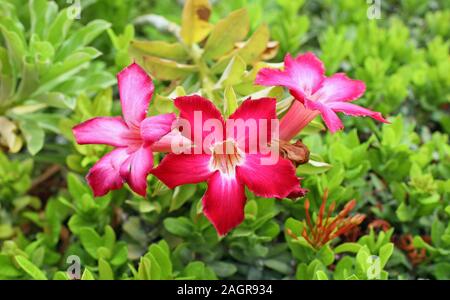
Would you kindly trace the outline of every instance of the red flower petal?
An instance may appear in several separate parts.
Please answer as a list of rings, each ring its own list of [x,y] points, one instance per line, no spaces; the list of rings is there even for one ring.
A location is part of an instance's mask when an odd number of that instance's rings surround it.
[[[158,166],[151,172],[155,176],[170,188],[173,188],[179,185],[202,182],[207,180],[213,173],[209,167],[211,156],[206,154],[167,154]]]
[[[130,131],[126,124],[121,117],[96,117],[79,124],[72,129],[73,133],[78,144],[104,144],[114,146],[128,146],[128,141],[127,137]]]
[[[169,113],[167,114],[163,114],[146,118],[142,121],[140,129],[141,135],[143,140],[148,143],[152,144],[160,139],[171,131],[174,122],[177,116],[173,113]]]
[[[244,219],[244,208],[246,200],[244,186],[236,177],[223,176],[218,170],[208,181],[208,188],[202,200],[203,206],[203,211],[205,215],[211,222],[221,236],[225,235],[233,228],[240,224]]]
[[[141,122],[146,117],[148,106],[153,95],[154,87],[152,80],[142,68],[135,63],[134,63],[124,69],[117,75],[118,81],[118,86],[124,119],[130,128],[138,128]]]
[[[269,160],[270,154],[247,154],[245,157],[244,163],[236,168],[238,176],[250,190],[259,196],[269,198],[275,197],[278,198],[284,198],[297,189],[299,185],[299,181],[296,175],[295,169],[293,165],[289,160],[285,159],[280,156],[274,157],[274,161]]]
[[[180,154],[186,149],[190,149],[192,144],[191,140],[182,135],[176,128],[170,132],[157,141],[151,145],[152,151],[157,152],[172,152],[176,154]]]
[[[153,167],[153,154],[149,146],[141,146],[136,151],[129,155],[128,159],[122,164],[120,171],[120,175],[125,179],[132,190],[138,194],[144,197],[146,196],[147,184],[147,177]]]
[[[231,127],[227,129],[227,134],[237,142],[239,147],[245,151],[249,151],[249,148],[259,151],[257,146],[261,146],[259,137],[265,136],[264,141],[266,144],[271,142],[272,132],[272,120],[278,121],[276,114],[276,99],[272,98],[262,98],[253,100],[249,99],[245,100],[233,114],[232,114],[227,121],[227,126]],[[234,123],[234,126],[229,126]]]
[[[106,194],[111,190],[120,189],[123,185],[124,180],[120,175],[120,168],[123,162],[128,158],[128,154],[125,148],[117,148],[104,156],[92,167],[86,177],[88,183],[91,187],[95,196],[97,197],[102,196]]]
[[[179,97],[174,100],[175,105],[180,111],[180,122],[186,120],[191,128],[188,129],[184,128],[180,129],[181,133],[196,143],[196,146],[202,146],[197,143],[204,141],[206,136],[210,135],[212,132],[214,135],[214,139],[209,143],[211,144],[215,141],[222,141],[224,137],[224,121],[220,112],[211,101],[200,96],[196,95]],[[209,129],[204,127],[207,120],[210,125],[215,124],[222,127],[220,131],[216,131],[214,125]],[[201,138],[201,141],[195,141],[193,137]],[[207,148],[209,145],[205,145]]]

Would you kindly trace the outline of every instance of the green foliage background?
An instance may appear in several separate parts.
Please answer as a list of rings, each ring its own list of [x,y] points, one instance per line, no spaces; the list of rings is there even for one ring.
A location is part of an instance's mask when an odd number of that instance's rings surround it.
[[[70,8],[66,1],[0,0],[0,279],[68,279],[69,256],[76,255],[81,259],[82,279],[374,279],[450,279],[450,148],[448,138],[450,131],[450,61],[449,57],[450,6],[448,1],[417,0],[381,1],[381,19],[371,21],[367,16],[368,3],[364,0],[316,0],[254,0],[212,1],[211,23],[226,28],[235,22],[248,22],[248,32],[237,27],[221,35],[220,29],[213,29],[207,41],[182,47],[172,29],[181,23],[182,1],[129,1],[83,0],[79,19],[70,18]],[[110,149],[105,146],[76,146],[71,131],[72,126],[91,117],[120,114],[115,74],[135,58],[155,77],[156,90],[150,114],[173,111],[170,97],[199,90],[230,114],[243,96],[259,92],[278,98],[280,115],[289,103],[287,94],[277,89],[263,90],[252,85],[256,70],[265,64],[281,62],[286,53],[314,51],[323,61],[329,74],[341,71],[366,82],[367,92],[357,103],[387,115],[392,123],[381,126],[366,118],[343,118],[347,130],[333,135],[320,130],[323,126],[318,119],[299,136],[312,152],[310,163],[299,167],[297,171],[309,193],[312,211],[317,215],[324,190],[329,189],[329,203],[334,200],[340,208],[350,199],[357,199],[356,211],[367,216],[355,238],[346,237],[334,240],[319,249],[311,248],[303,238],[296,239],[285,233],[289,230],[300,236],[305,225],[304,200],[258,199],[249,192],[244,222],[224,238],[219,238],[212,226],[201,213],[201,198],[207,185],[187,185],[170,190],[151,175],[146,199],[135,196],[126,187],[95,200],[83,177],[89,168]],[[263,58],[269,37],[278,42],[278,51]],[[369,223],[383,219],[391,229],[370,229]],[[234,49],[234,40],[252,40],[251,48]],[[408,250],[400,244],[405,238],[410,242]],[[423,254],[419,261],[413,261],[414,254]],[[377,265],[371,260],[374,254],[380,259]],[[155,163],[163,156],[158,153]]]

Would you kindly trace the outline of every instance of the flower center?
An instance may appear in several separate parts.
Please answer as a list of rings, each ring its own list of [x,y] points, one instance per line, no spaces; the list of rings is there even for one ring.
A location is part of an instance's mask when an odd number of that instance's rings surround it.
[[[212,154],[210,164],[211,169],[215,170],[219,170],[223,174],[229,176],[235,176],[235,167],[243,163],[244,158],[244,154],[236,145],[235,141],[231,140],[225,140],[227,141],[219,142],[215,143],[211,148],[211,152]]]

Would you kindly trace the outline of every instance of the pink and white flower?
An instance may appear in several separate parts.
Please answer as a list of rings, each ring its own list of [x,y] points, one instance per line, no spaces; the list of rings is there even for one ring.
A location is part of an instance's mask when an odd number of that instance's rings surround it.
[[[95,196],[102,196],[112,190],[121,188],[126,181],[133,191],[142,196],[146,196],[147,182],[147,176],[153,167],[153,159],[152,146],[172,130],[171,125],[177,117],[173,113],[147,117],[147,110],[153,94],[154,88],[152,80],[139,65],[133,63],[118,74],[118,85],[122,109],[123,117],[97,117],[86,121],[73,128],[73,133],[78,144],[103,144],[115,147],[114,149],[99,160],[90,170],[86,178],[93,191]]]
[[[267,68],[261,69],[257,75],[255,82],[257,84],[267,86],[283,86],[289,89],[290,92],[300,103],[293,105],[291,114],[288,112],[285,120],[281,119],[280,138],[291,138],[312,120],[317,114],[321,114],[324,121],[329,130],[334,133],[344,127],[336,112],[342,112],[347,115],[356,116],[368,116],[381,122],[388,123],[379,112],[375,112],[357,105],[350,103],[362,96],[366,88],[364,82],[348,78],[344,73],[337,73],[329,77],[325,77],[325,70],[322,62],[312,53],[309,52],[294,59],[288,53],[285,57],[283,70]]]
[[[279,157],[274,164],[265,164],[261,161],[269,155],[259,147],[257,151],[250,151],[248,146],[251,134],[260,134],[246,129],[241,135],[235,130],[229,130],[229,124],[239,120],[245,121],[252,120],[276,120],[275,99],[268,98],[244,101],[238,109],[225,121],[220,113],[210,100],[195,95],[176,98],[174,104],[180,111],[180,120],[185,120],[190,126],[190,132],[184,135],[190,138],[196,148],[194,137],[196,131],[200,130],[203,138],[200,152],[179,154],[171,153],[166,155],[158,167],[151,172],[170,188],[185,184],[191,184],[207,181],[208,187],[202,200],[204,213],[214,226],[220,235],[224,235],[244,220],[244,206],[246,201],[245,186],[258,196],[283,198],[292,193],[302,191],[293,165],[289,160]],[[204,124],[210,120],[216,120],[225,130],[219,134],[206,130]],[[266,142],[271,143],[271,129],[267,130],[268,135]],[[200,123],[194,116],[200,112],[203,117]],[[215,138],[206,138],[212,134]]]

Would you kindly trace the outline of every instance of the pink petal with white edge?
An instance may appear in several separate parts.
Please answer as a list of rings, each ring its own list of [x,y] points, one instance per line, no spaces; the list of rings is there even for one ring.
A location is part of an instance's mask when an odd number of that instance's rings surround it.
[[[104,155],[90,170],[86,177],[88,183],[91,187],[95,196],[97,197],[102,196],[106,194],[111,190],[120,189],[123,185],[124,180],[120,175],[120,168],[124,161],[128,158],[128,154],[126,148],[118,148]]]
[[[86,121],[73,127],[72,131],[78,144],[104,144],[114,146],[127,146],[128,144],[127,136],[130,131],[126,124],[121,117],[98,117]]]
[[[190,96],[177,97],[174,101],[175,106],[180,110],[180,115],[179,119],[187,121],[190,125],[190,132],[185,127],[182,131],[183,135],[195,142],[194,137],[204,140],[209,134],[214,134],[214,141],[222,141],[224,137],[224,121],[220,112],[210,100],[197,95],[192,95]],[[208,119],[210,124],[216,123],[221,129],[218,135],[214,127],[207,129],[204,125]],[[197,146],[200,146],[197,142]]]
[[[124,69],[117,75],[118,81],[118,86],[122,108],[123,115],[126,123],[133,128],[138,128],[140,123],[146,117],[148,106],[151,100],[152,94],[153,96],[154,86],[152,80],[142,68],[138,64],[134,63]]]
[[[244,208],[246,200],[244,185],[235,177],[222,176],[218,170],[208,181],[208,188],[202,200],[203,206],[203,211],[205,215],[211,222],[221,236],[225,235],[233,228],[240,224],[244,219]]]
[[[311,52],[306,53],[297,57],[298,58],[293,59],[290,54],[286,54],[284,62],[284,71],[264,68],[258,72],[255,83],[260,85],[269,86],[286,86],[296,98],[302,101],[306,97],[312,94],[318,90],[324,78],[324,67],[322,62]]]
[[[130,154],[128,158],[122,165],[120,169],[120,174],[126,181],[132,190],[138,194],[144,197],[146,196],[147,184],[147,177],[153,167],[153,154],[150,146],[142,146],[134,152]]]
[[[145,142],[152,144],[157,141],[170,132],[177,116],[173,113],[169,113],[167,114],[163,114],[155,116],[148,117],[143,120],[140,128],[142,137]]]
[[[227,121],[227,133],[228,137],[232,137],[244,151],[248,151],[250,144],[249,144],[252,139],[256,143],[252,149],[259,150],[257,146],[261,145],[259,137],[263,137],[265,134],[264,141],[266,143],[270,143],[272,136],[272,120],[278,121],[276,114],[276,99],[272,98],[262,98],[253,100],[249,99],[245,100],[229,118]],[[234,126],[228,126],[234,123]]]
[[[381,114],[381,113],[373,111],[370,110],[354,104],[345,102],[331,102],[333,103],[328,103],[327,106],[336,112],[342,112],[347,115],[356,116],[367,116],[384,123],[390,123],[386,119],[385,120]]]
[[[360,97],[364,94],[366,87],[363,81],[351,79],[347,77],[344,73],[337,73],[329,77],[328,77],[323,80],[321,88],[313,95],[314,100],[324,103],[340,101],[352,101]]]
[[[293,165],[290,161],[279,156],[280,155],[272,157],[272,160],[269,159],[270,155],[266,154],[253,154],[249,155],[246,155],[244,163],[236,168],[238,176],[250,190],[259,196],[269,198],[275,197],[278,198],[284,198],[297,189],[299,185],[299,181],[296,175],[295,169]]]
[[[209,167],[211,156],[206,154],[167,154],[156,169],[152,170],[152,174],[155,176],[170,188],[185,184],[199,183],[207,180],[214,173]]]

